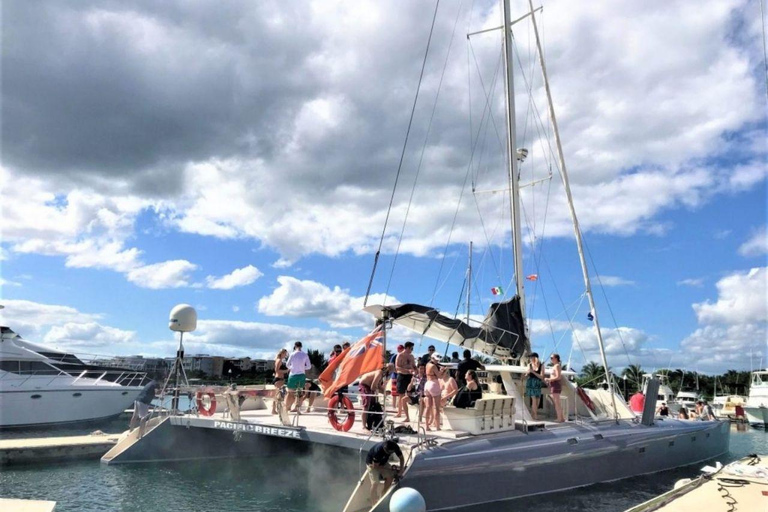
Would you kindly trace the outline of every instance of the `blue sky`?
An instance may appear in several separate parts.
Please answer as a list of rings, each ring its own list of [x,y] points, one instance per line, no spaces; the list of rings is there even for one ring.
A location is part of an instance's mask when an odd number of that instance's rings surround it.
[[[197,307],[201,325],[187,342],[189,352],[267,357],[296,338],[325,351],[338,340],[359,338],[372,320],[360,311],[394,181],[434,5],[326,2],[300,4],[233,2],[226,9],[182,3],[42,3],[39,10],[19,2],[4,10],[1,284],[3,322],[32,341],[86,353],[173,355],[175,342],[166,320],[172,306],[185,302]],[[541,22],[550,77],[578,214],[594,266],[605,287],[594,284],[611,366],[680,367],[711,372],[767,363],[766,92],[758,1],[646,2],[638,6],[595,1],[577,11],[562,2],[546,2]],[[443,267],[433,305],[453,314],[465,274],[469,239],[476,243],[472,315],[483,316],[495,285],[511,291],[508,211],[501,195],[481,192],[504,187],[502,149],[492,124],[481,124],[499,56],[498,35],[474,39],[468,48],[465,33],[499,24],[496,4],[442,1],[371,302],[383,300],[414,178],[418,178],[387,301],[431,303],[441,263]],[[518,144],[531,150],[521,172],[522,184],[555,172],[552,180],[524,190],[526,274],[538,272],[539,280],[526,286],[534,349],[571,354],[574,365],[597,359],[571,228],[555,163],[547,150],[545,101],[527,24],[515,31],[522,67],[516,71]],[[498,82],[490,115],[500,131],[505,124]],[[479,194],[460,190],[469,166]],[[470,133],[477,135],[477,150],[470,163]],[[409,335],[397,329],[391,339],[404,340]],[[307,24],[300,35],[293,28],[300,19]],[[539,268],[532,261],[543,243]],[[524,88],[530,82],[535,110]]]

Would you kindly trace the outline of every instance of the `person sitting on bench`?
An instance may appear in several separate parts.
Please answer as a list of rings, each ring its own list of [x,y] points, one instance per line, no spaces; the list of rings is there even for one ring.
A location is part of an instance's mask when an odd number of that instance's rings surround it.
[[[476,401],[482,398],[482,391],[478,382],[476,372],[473,370],[468,370],[465,375],[466,383],[459,391],[453,401],[453,405],[458,408],[470,408],[474,406]]]

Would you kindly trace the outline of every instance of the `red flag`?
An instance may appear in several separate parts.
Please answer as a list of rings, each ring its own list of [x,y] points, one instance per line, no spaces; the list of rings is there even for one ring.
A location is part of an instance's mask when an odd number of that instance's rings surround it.
[[[384,328],[383,325],[376,328],[366,336],[351,346],[335,358],[328,366],[320,376],[319,380],[324,390],[324,397],[329,398],[340,388],[351,384],[362,374],[379,369],[382,365]],[[333,381],[333,374],[338,367],[339,369],[337,377]]]
[[[535,281],[538,280],[538,274],[531,274],[526,277],[527,280]]]

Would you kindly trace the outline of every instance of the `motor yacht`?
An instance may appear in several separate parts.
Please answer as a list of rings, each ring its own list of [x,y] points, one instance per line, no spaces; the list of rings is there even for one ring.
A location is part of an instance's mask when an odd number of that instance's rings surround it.
[[[88,364],[74,354],[58,351],[26,341],[22,337],[6,326],[1,326],[0,331],[0,428],[47,426],[101,420],[119,415],[143,395],[151,401],[154,382],[145,373],[127,369],[111,368]]]

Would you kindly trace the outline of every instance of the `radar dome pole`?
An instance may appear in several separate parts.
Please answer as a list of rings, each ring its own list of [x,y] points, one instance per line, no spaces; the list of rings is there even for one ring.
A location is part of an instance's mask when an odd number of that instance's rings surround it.
[[[172,377],[174,380],[174,386],[172,403],[171,407],[173,414],[179,411],[180,382],[180,378],[183,378],[183,384],[188,386],[188,382],[183,364],[184,357],[183,336],[184,332],[191,332],[196,329],[197,315],[195,310],[192,306],[185,304],[181,304],[174,307],[171,311],[169,319],[169,328],[173,331],[180,333],[179,345],[174,363],[173,370],[169,374],[163,389],[163,396]]]

